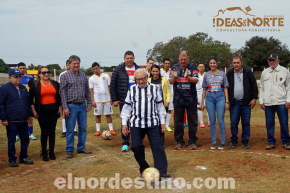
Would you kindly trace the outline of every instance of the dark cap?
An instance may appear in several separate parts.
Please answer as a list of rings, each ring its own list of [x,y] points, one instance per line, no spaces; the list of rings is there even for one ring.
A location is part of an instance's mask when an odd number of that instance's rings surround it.
[[[279,59],[278,56],[279,55],[274,54],[270,54],[268,58],[268,60],[272,59],[275,60]]]
[[[19,69],[15,68],[16,69],[11,69],[9,72],[9,76],[16,75],[22,75],[22,73],[20,73]]]

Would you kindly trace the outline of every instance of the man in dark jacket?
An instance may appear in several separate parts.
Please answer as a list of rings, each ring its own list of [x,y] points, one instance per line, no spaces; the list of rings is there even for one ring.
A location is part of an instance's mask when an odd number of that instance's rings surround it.
[[[238,136],[237,138],[238,130],[238,126],[241,116],[242,128],[242,134],[241,138],[243,145],[244,149],[250,149],[249,141],[250,135],[250,125],[251,109],[255,106],[258,95],[258,90],[256,80],[252,71],[248,68],[242,67],[243,63],[241,56],[235,56],[232,62],[233,68],[227,72],[227,76],[229,84],[229,95],[230,109],[231,131],[232,135],[230,148],[235,149],[238,142]]]
[[[111,99],[115,107],[119,107],[121,112],[124,105],[124,102],[127,95],[127,93],[131,85],[135,84],[134,75],[136,69],[141,68],[135,63],[134,62],[135,56],[134,58],[134,53],[131,51],[126,51],[124,55],[124,61],[126,61],[115,68],[112,74],[110,86]],[[122,149],[121,151],[125,152],[129,150],[130,140],[130,135],[124,136],[122,133],[122,138],[123,142],[122,145]]]
[[[9,82],[4,85],[0,88],[0,118],[2,122],[2,125],[6,126],[8,141],[8,152],[10,167],[18,167],[18,164],[16,163],[15,150],[16,134],[18,133],[21,140],[21,149],[19,159],[20,159],[19,163],[33,164],[33,161],[27,159],[28,155],[27,150],[29,143],[28,122],[32,123],[32,113],[29,101],[28,92],[25,86],[20,84],[22,75],[18,69],[13,69],[9,71]]]

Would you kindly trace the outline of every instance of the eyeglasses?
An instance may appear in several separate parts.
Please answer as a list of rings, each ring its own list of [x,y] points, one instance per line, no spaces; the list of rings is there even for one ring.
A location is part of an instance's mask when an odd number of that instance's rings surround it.
[[[137,82],[141,81],[145,81],[147,77],[146,75],[145,77],[137,79],[136,80]]]
[[[23,76],[21,75],[12,75],[12,77],[17,78],[21,78]]]
[[[40,73],[44,75],[46,74],[50,74],[50,71],[44,71]]]

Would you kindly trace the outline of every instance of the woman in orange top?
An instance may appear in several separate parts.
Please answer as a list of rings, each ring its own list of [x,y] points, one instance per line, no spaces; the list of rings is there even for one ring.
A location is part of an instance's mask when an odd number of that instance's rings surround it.
[[[28,84],[30,88],[29,98],[34,118],[38,120],[41,130],[41,143],[42,149],[41,154],[43,158],[43,161],[49,161],[49,158],[52,160],[56,159],[54,152],[55,142],[55,130],[58,117],[62,116],[62,112],[61,101],[59,93],[60,88],[59,83],[55,81],[50,79],[50,71],[45,66],[41,66],[38,70],[38,74],[35,82],[30,80]],[[47,150],[47,139],[49,136],[49,150]],[[35,98],[35,104],[33,102]],[[50,155],[48,159],[48,154]]]

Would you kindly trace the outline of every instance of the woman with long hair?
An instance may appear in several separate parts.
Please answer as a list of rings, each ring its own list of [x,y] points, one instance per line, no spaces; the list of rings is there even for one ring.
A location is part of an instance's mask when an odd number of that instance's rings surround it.
[[[42,149],[41,154],[43,158],[43,161],[55,160],[56,158],[54,151],[55,143],[55,130],[58,117],[62,116],[62,112],[61,101],[59,92],[60,88],[59,83],[55,81],[50,79],[50,72],[46,66],[39,67],[37,77],[35,81],[29,81],[28,86],[29,84],[30,90],[29,97],[34,119],[38,119],[41,130],[41,147]],[[49,137],[49,150],[47,150],[47,140]],[[35,102],[33,102],[35,98]]]
[[[225,110],[229,109],[228,87],[229,85],[225,72],[218,70],[217,66],[218,62],[216,57],[211,57],[209,60],[209,64],[210,70],[204,74],[204,77],[202,85],[203,90],[201,106],[201,109],[204,110],[204,102],[206,98],[205,105],[209,116],[210,122],[210,129],[211,133],[212,143],[211,149],[216,149],[217,145],[216,144],[216,127],[215,125],[217,116],[221,137],[221,143],[218,149],[225,149],[225,125],[224,118]]]
[[[160,93],[160,94],[163,99],[163,103],[166,109],[169,105],[171,97],[171,93],[168,80],[164,77],[162,77],[160,72],[160,68],[158,65],[154,64],[155,65],[152,65],[149,79],[148,80],[149,83],[154,84],[156,85]],[[161,127],[160,130],[160,136],[163,144],[164,146],[164,133],[161,132]]]

